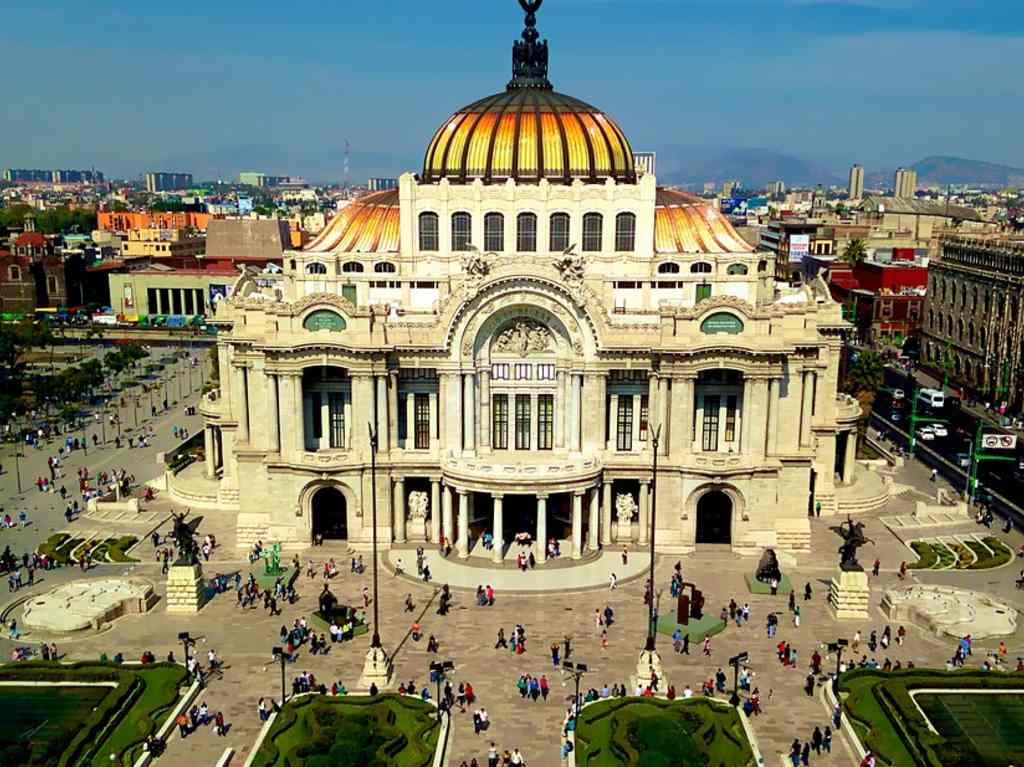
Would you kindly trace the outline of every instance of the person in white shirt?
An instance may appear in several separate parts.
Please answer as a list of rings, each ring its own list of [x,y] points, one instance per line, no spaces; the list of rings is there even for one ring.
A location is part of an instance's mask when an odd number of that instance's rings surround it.
[[[683,691],[683,698],[686,699],[693,697],[693,692],[689,685],[686,685]]]
[[[517,748],[514,748],[511,757],[511,765],[525,765],[525,761],[522,755]]]

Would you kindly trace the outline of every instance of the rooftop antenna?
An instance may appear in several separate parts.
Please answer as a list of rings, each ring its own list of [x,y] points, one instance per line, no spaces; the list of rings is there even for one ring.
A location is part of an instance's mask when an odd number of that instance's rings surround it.
[[[343,185],[346,190],[349,188],[350,160],[350,143],[348,139],[345,139],[344,163],[343,168]]]

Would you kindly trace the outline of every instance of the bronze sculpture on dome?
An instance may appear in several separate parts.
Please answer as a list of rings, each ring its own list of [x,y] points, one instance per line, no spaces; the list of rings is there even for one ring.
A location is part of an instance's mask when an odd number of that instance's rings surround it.
[[[508,91],[520,88],[534,88],[548,90],[553,88],[547,77],[548,67],[548,41],[539,42],[539,34],[536,29],[536,13],[544,0],[518,0],[526,14],[525,27],[522,33],[522,41],[513,42],[513,77],[507,86]]]

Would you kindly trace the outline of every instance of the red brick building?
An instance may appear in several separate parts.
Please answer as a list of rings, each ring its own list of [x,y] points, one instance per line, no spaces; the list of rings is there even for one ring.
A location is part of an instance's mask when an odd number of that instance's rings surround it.
[[[927,259],[915,259],[912,249],[908,257],[895,248],[891,261],[867,261],[852,268],[838,261],[828,269],[828,280],[833,297],[844,306],[844,316],[856,326],[857,337],[864,342],[905,339],[920,332],[922,322],[928,277]]]

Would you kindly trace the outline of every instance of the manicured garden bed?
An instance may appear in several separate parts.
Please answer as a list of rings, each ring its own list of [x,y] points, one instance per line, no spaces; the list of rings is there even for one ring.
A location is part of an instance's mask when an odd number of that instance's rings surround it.
[[[372,697],[333,697],[313,694],[300,697],[286,704],[278,715],[255,757],[251,767],[417,767],[430,767],[438,742],[440,728],[436,720],[435,709],[417,698],[391,694]]]
[[[58,533],[51,536],[37,547],[37,553],[51,557],[59,565],[69,565],[78,563],[86,552],[89,551],[91,562],[131,563],[139,561],[127,555],[128,550],[137,543],[138,539],[131,535],[101,539],[94,539],[87,542],[85,538],[72,536],[66,533]]]
[[[576,763],[582,767],[605,767],[642,765],[646,767],[747,767],[755,764],[755,758],[736,710],[726,704],[703,698],[669,701],[660,699],[626,698],[603,701],[587,706],[581,713],[576,731]]]
[[[867,670],[850,671],[841,677],[840,688],[845,713],[864,745],[875,753],[886,764],[896,767],[1001,767],[1011,764],[1024,764],[1024,705],[986,706],[987,716],[977,716],[979,706],[939,706],[940,700],[932,700],[922,707],[937,714],[944,708],[944,715],[930,722],[941,734],[933,731],[910,695],[912,691],[920,689],[949,689],[953,701],[967,698],[963,690],[1024,690],[1024,677],[973,671],[937,671],[916,669],[889,673]],[[1016,700],[1024,702],[1024,696],[1018,696]]]
[[[156,731],[179,698],[179,688],[185,684],[187,675],[182,667],[170,664],[157,664],[143,668],[87,662],[65,665],[49,662],[34,661],[0,665],[0,682],[115,683],[114,687],[30,687],[0,685],[0,707],[9,714],[0,727],[0,760],[8,755],[16,760],[7,763],[34,767],[43,765],[60,767],[130,765],[139,755],[145,738]],[[24,736],[33,729],[38,729],[38,738]]]
[[[989,536],[980,541],[964,537],[962,542],[950,539],[937,539],[913,541],[910,545],[918,557],[917,561],[908,566],[912,569],[931,569],[935,570],[956,569],[984,570],[1002,566],[1011,560],[1014,553],[997,538]]]

